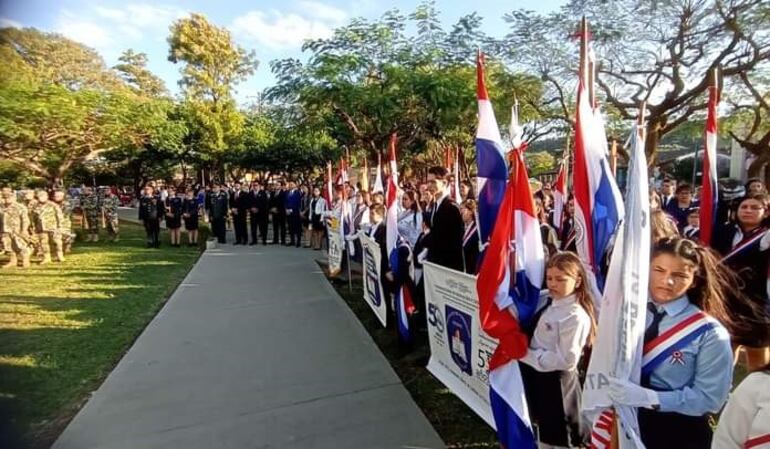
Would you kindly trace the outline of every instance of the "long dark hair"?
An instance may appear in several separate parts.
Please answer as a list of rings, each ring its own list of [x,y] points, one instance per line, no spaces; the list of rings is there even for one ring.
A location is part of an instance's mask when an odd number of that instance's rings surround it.
[[[731,335],[746,333],[747,324],[733,316],[728,306],[727,296],[741,295],[740,290],[743,283],[733,271],[721,262],[715,252],[709,248],[704,247],[693,241],[679,236],[670,236],[659,240],[654,244],[651,259],[663,254],[667,254],[684,259],[695,267],[695,274],[693,283],[686,293],[691,303],[711,316],[716,319],[730,331]],[[739,298],[747,303],[752,302],[745,298]]]

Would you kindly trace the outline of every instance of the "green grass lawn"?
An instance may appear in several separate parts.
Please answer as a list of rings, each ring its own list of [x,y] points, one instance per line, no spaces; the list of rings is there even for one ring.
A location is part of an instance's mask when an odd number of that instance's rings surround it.
[[[199,256],[198,248],[172,248],[167,245],[167,234],[163,233],[164,245],[159,249],[146,249],[143,227],[122,222],[120,242],[77,243],[65,262],[42,266],[34,264],[30,269],[12,268],[0,270],[0,402],[5,419],[10,419],[11,425],[30,447],[48,447],[73,415],[86,401],[91,391],[95,390],[182,280]]]

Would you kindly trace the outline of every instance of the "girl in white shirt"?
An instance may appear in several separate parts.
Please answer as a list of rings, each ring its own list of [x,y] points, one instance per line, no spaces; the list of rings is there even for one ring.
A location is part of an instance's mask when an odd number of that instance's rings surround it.
[[[578,366],[585,347],[592,342],[595,330],[595,323],[593,303],[583,267],[578,257],[572,252],[563,252],[552,255],[546,266],[547,297],[544,304],[536,313],[530,323],[524,323],[525,329],[529,327],[531,334],[529,351],[522,361],[521,370],[531,419],[537,430],[539,449],[580,447],[585,439],[580,421],[580,402],[581,390],[578,372]]]
[[[770,448],[770,364],[762,369],[747,376],[734,391],[719,419],[719,423],[713,438],[712,449],[753,449]]]

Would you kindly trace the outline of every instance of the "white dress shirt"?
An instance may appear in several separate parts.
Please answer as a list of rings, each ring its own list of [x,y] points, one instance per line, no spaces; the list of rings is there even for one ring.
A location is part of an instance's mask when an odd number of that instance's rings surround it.
[[[717,428],[713,438],[712,449],[739,449],[750,448],[755,449],[770,448],[770,373],[759,371],[751,374],[743,380],[731,395],[724,410],[721,414]]]
[[[590,334],[591,320],[588,314],[577,302],[574,294],[558,300],[553,300],[552,304],[542,313],[530,343],[529,351],[521,361],[542,372],[571,370],[576,368],[584,347]]]

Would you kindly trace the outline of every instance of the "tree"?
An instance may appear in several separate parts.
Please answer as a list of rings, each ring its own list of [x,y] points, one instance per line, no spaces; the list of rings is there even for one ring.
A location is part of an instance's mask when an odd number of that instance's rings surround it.
[[[646,149],[650,163],[654,163],[654,155],[661,138],[706,108],[706,94],[712,70],[719,67],[725,80],[767,67],[767,60],[770,55],[770,36],[765,31],[769,25],[766,4],[759,0],[667,0],[652,2],[641,0],[622,0],[611,2],[600,0],[572,0],[562,11],[545,15],[524,11],[515,11],[505,16],[512,28],[507,40],[511,50],[507,60],[537,72],[546,83],[548,94],[543,106],[566,122],[571,122],[574,86],[577,79],[578,51],[567,39],[576,29],[576,17],[585,14],[591,24],[598,63],[597,83],[601,102],[625,120],[635,119],[641,103],[646,101],[648,113]]]
[[[748,176],[754,177],[758,176],[761,170],[770,164],[770,76],[766,73],[744,73],[739,75],[737,82],[739,90],[732,97],[726,99],[733,111],[727,121],[730,135],[747,151],[756,157],[748,168]],[[770,175],[766,170],[766,175]]]
[[[119,58],[120,63],[113,67],[124,82],[138,95],[146,97],[158,97],[167,96],[168,92],[163,81],[149,70],[147,68],[147,57],[145,53],[137,53],[130,49],[126,49]]]
[[[258,63],[253,52],[248,52],[234,43],[228,31],[212,24],[201,14],[192,14],[187,18],[179,19],[170,26],[169,47],[169,61],[183,64],[181,71],[182,77],[179,83],[183,90],[198,148],[203,158],[216,165],[226,149],[238,139],[244,124],[244,117],[238,110],[232,95],[235,85],[244,80],[257,68]]]

